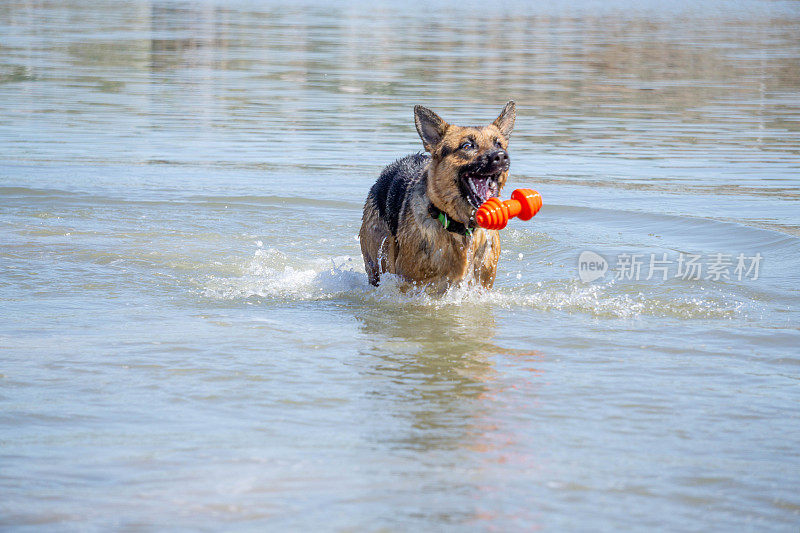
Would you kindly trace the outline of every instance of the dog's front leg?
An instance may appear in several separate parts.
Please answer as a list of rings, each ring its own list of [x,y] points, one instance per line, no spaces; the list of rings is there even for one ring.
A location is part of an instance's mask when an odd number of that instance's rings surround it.
[[[474,264],[474,271],[475,279],[484,287],[488,289],[492,287],[495,280],[497,267],[500,255],[500,241],[498,232],[482,230],[486,232],[486,240],[480,248],[476,252],[476,260]]]

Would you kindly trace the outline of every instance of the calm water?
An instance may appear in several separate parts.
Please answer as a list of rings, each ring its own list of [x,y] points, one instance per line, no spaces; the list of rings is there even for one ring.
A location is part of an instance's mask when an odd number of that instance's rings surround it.
[[[797,531],[800,526],[800,6],[797,2],[615,3],[417,5],[235,2],[10,2],[0,3],[0,528],[12,530],[386,530]],[[440,298],[367,285],[356,236],[364,197],[383,165],[421,147],[412,123],[412,105],[425,104],[457,124],[488,123],[511,97],[518,105],[509,188],[538,188],[546,205],[531,223],[512,222],[502,235],[504,250],[494,291],[454,290]],[[585,283],[579,279],[578,256],[589,249],[609,263],[605,277]],[[678,275],[678,262],[696,255],[701,276]],[[624,267],[632,256],[641,262],[639,274]],[[757,268],[736,271],[739,256]]]

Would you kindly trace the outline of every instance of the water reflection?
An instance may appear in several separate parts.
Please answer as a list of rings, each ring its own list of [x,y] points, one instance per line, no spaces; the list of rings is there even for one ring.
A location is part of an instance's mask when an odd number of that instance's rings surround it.
[[[543,378],[539,368],[542,357],[538,352],[505,348],[495,340],[497,333],[496,317],[491,309],[463,305],[436,309],[416,307],[384,310],[381,314],[367,309],[357,314],[362,336],[369,341],[360,353],[374,363],[367,371],[372,388],[367,404],[375,420],[391,420],[365,429],[367,439],[381,449],[391,450],[391,455],[404,458],[407,470],[394,473],[399,487],[415,487],[406,504],[417,507],[428,523],[465,525],[484,528],[500,523],[530,527],[539,521],[534,493],[539,493],[534,486],[508,487],[508,479],[524,477],[534,484],[542,467],[538,440],[523,432],[508,414],[516,411],[530,414]],[[496,500],[506,501],[506,489],[520,499],[498,507]],[[508,398],[524,398],[525,405],[514,405]],[[461,495],[458,506],[446,495]],[[518,394],[507,395],[511,387]]]
[[[491,391],[495,371],[488,355],[501,350],[491,342],[496,324],[490,310],[484,313],[473,313],[456,307],[434,310],[427,308],[403,309],[398,312],[379,314],[367,311],[357,316],[363,335],[376,340],[361,352],[373,358],[374,366],[368,372],[377,379],[378,387],[370,392],[376,401],[375,410],[403,421],[395,427],[403,429],[391,435],[374,435],[376,440],[390,440],[399,447],[419,450],[452,449],[463,445],[477,416],[488,407],[481,399]]]
[[[380,314],[367,310],[357,316],[363,335],[373,341],[361,351],[375,362],[369,372],[378,385],[370,393],[376,402],[375,409],[382,416],[388,414],[404,422],[395,427],[403,429],[391,435],[374,435],[377,441],[388,440],[401,448],[419,450],[468,448],[474,450],[487,450],[495,445],[480,440],[492,423],[493,400],[506,386],[498,381],[493,361],[495,356],[517,358],[528,372],[537,370],[529,364],[542,356],[536,352],[505,349],[493,342],[496,326],[493,314],[490,308],[478,310],[455,306],[441,309],[414,308]]]

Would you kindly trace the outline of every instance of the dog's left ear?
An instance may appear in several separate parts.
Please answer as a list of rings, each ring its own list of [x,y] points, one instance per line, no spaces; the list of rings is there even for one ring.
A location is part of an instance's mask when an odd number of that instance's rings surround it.
[[[509,139],[514,126],[516,113],[515,110],[515,101],[509,101],[505,106],[501,113],[493,123],[500,131],[503,136],[507,139]]]

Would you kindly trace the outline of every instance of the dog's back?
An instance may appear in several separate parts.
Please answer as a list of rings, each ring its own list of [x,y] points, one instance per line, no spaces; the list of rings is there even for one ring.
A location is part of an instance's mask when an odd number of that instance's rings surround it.
[[[377,284],[381,271],[386,271],[385,267],[381,269],[380,264],[393,259],[395,241],[406,199],[411,189],[423,179],[423,174],[431,158],[428,154],[418,153],[404,157],[385,167],[377,180],[370,190],[364,208],[361,236],[362,250],[365,260],[365,266],[371,283]]]
[[[391,235],[396,236],[403,204],[410,188],[419,182],[426,166],[431,158],[427,154],[417,153],[400,159],[384,168],[378,179],[371,189],[367,199],[367,204],[373,203],[372,207],[377,209],[379,216],[387,225]]]

